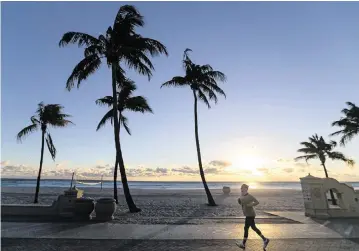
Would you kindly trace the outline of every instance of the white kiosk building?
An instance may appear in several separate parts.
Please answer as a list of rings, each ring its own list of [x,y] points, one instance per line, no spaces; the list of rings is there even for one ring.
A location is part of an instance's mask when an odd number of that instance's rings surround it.
[[[300,178],[304,200],[305,211],[305,215],[314,218],[324,219],[333,218],[359,218],[359,190],[355,190],[352,186],[339,182],[332,178],[318,178],[309,174],[306,177]],[[337,203],[334,207],[328,199],[330,190],[332,190]]]

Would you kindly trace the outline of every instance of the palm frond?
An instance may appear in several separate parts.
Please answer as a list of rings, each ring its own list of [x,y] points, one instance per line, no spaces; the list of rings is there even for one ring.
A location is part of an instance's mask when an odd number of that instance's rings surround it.
[[[332,124],[332,126],[337,126],[342,128],[344,128],[329,135],[331,136],[341,135],[340,143],[340,145],[344,146],[347,143],[355,136],[359,134],[359,116],[358,118],[358,122],[354,122],[349,120],[350,119],[345,118],[338,121],[334,121]]]
[[[205,85],[213,90],[213,91],[218,93],[222,95],[226,98],[226,94],[225,93],[217,84],[206,82],[204,82],[204,86]]]
[[[348,159],[347,164],[348,166],[353,167],[355,166],[356,162],[352,159]]]
[[[74,125],[75,125],[72,121],[64,119],[60,117],[61,118],[56,119],[58,120],[51,121],[51,123],[49,123],[50,126],[55,127],[65,127],[71,124]]]
[[[79,32],[69,32],[65,33],[59,43],[59,47],[63,47],[69,44],[78,44],[78,47],[81,47],[85,45],[88,46],[96,45],[99,44],[99,40],[96,38],[88,34]]]
[[[183,59],[185,59],[189,58],[189,52],[192,52],[192,49],[188,48],[186,48],[183,55]]]
[[[37,118],[36,116],[32,116],[30,119],[33,124],[40,124],[40,122]]]
[[[299,143],[307,148],[316,149],[317,148],[313,143],[309,142],[301,142]]]
[[[175,76],[177,77],[174,77],[170,80],[161,85],[161,89],[163,87],[168,87],[172,86],[175,87],[184,87],[189,86],[189,82],[188,84],[185,78],[180,76]]]
[[[187,70],[189,70],[193,64],[192,61],[189,56],[189,52],[192,52],[192,50],[188,48],[186,48],[183,54],[183,64],[182,62],[184,70],[187,72]]]
[[[147,98],[145,98],[141,96],[134,96],[136,97],[131,97],[127,99],[124,105],[124,109],[129,110],[135,112],[139,112],[143,113],[148,112],[153,113],[153,112],[146,99]]]
[[[20,142],[22,142],[23,137],[24,138],[31,133],[37,130],[38,128],[38,124],[33,124],[31,125],[30,125],[21,130],[17,135],[17,140]]]
[[[64,127],[70,124],[75,124],[71,121],[66,119],[72,116],[67,114],[62,113],[62,111],[64,107],[58,104],[49,104],[45,106],[42,112],[42,114],[40,114],[40,119],[42,124],[50,125],[54,127]]]
[[[104,47],[101,45],[92,45],[90,46],[85,48],[84,52],[84,56],[85,58],[88,57],[95,55],[101,55],[105,54]]]
[[[314,154],[307,154],[309,155],[305,155],[297,157],[293,160],[297,161],[305,159],[304,160],[306,161],[307,165],[309,160],[318,158],[318,155]]]
[[[343,117],[339,120],[333,122],[331,126],[336,126],[341,128],[343,130],[339,130],[331,134],[330,136],[341,135],[340,144],[343,146],[347,143],[355,136],[359,134],[359,107],[357,107],[354,103],[350,102],[346,102],[346,103],[349,108],[344,108],[341,112],[346,117]]]
[[[309,142],[316,148],[321,148],[321,144],[322,146],[324,142],[325,143],[322,137],[320,137],[316,134],[312,135],[314,136],[309,137]]]
[[[199,99],[200,100],[206,104],[209,109],[211,108],[210,104],[207,98],[204,93],[200,90],[197,90],[196,92]]]
[[[143,17],[135,7],[131,5],[124,5],[122,6],[121,6],[116,16],[113,27],[113,30],[118,33],[126,33],[130,32],[133,33],[136,26],[137,27],[143,27],[145,23],[144,22]]]
[[[344,146],[356,136],[359,134],[359,130],[350,130],[352,131],[343,130],[342,132],[342,136],[340,140],[340,145],[343,146]]]
[[[327,154],[330,159],[335,160],[340,160],[347,163],[349,165],[353,165],[355,164],[354,160],[347,158],[344,154],[340,152],[335,152],[335,151],[333,152],[328,152]]]
[[[118,99],[119,101],[123,101],[132,95],[133,92],[136,91],[137,87],[136,88],[135,82],[128,78],[124,78],[126,79],[123,79],[121,84],[119,86],[120,91],[118,93]]]
[[[296,151],[298,152],[308,154],[318,154],[319,152],[317,148],[301,148]]]
[[[117,86],[120,90],[126,89],[131,91],[132,92],[136,90],[137,88],[134,81],[132,79],[125,77],[125,72],[121,69],[120,65],[117,69],[118,70],[116,74]]]
[[[226,78],[225,74],[219,71],[216,71],[213,70],[205,72],[205,75],[217,81],[226,82],[227,78]]]
[[[106,124],[106,123],[109,119],[112,125],[113,121],[113,109],[110,109],[104,116],[99,123],[96,130],[97,131]]]
[[[337,142],[332,140],[331,140],[329,144],[331,147],[331,148],[335,148],[337,146]]]
[[[307,154],[296,158],[295,159],[295,160],[299,160],[304,159],[307,161],[310,159],[318,158],[324,167],[327,158],[329,158],[333,160],[340,160],[345,162],[349,165],[354,165],[354,161],[353,160],[348,158],[343,154],[341,152],[333,151],[333,149],[337,146],[337,142],[332,140],[328,143],[325,141],[323,137],[320,137],[316,134],[308,138],[310,142],[301,142],[301,145],[305,146],[305,148],[302,148],[297,151],[300,152]]]
[[[346,103],[350,108],[350,109],[354,108],[358,108],[359,109],[359,107],[358,107],[352,102],[348,102],[350,101],[346,102]]]
[[[120,118],[120,122],[125,129],[130,136],[131,134],[131,132],[128,125],[128,119],[124,116],[121,114]]]
[[[158,56],[161,54],[168,56],[168,53],[166,47],[160,42],[156,40],[150,38],[146,38],[142,37],[139,35],[135,35],[131,44],[134,48],[137,48],[144,53],[149,53],[152,57],[157,56]]]
[[[85,80],[98,69],[101,65],[101,59],[95,54],[92,55],[87,57],[86,57],[77,64],[73,70],[73,71],[67,81],[66,86],[67,90],[71,90],[74,86],[76,81],[77,81],[77,87],[78,89],[80,85],[83,80]]]
[[[133,69],[137,71],[140,74],[148,77],[149,81],[151,79],[152,75],[152,70],[154,70],[154,67],[152,63],[146,55],[140,52],[131,52],[123,57],[123,59],[128,67],[129,69]]]
[[[207,94],[210,100],[214,100],[215,103],[219,102],[218,101],[218,99],[216,95],[213,90],[208,87],[207,86],[202,84],[202,85],[199,86],[199,88],[202,92],[203,94]]]
[[[38,110],[37,108],[36,114],[40,115],[39,116],[41,121],[41,116],[40,116],[43,112],[44,108],[45,107],[44,102],[40,102],[38,105]]]
[[[53,160],[55,160],[56,156],[56,152],[57,152],[52,139],[50,133],[47,133],[46,137],[46,141],[48,148],[49,151]]]
[[[111,96],[106,96],[102,98],[96,100],[95,103],[100,106],[106,106],[111,107],[113,104],[113,97]]]

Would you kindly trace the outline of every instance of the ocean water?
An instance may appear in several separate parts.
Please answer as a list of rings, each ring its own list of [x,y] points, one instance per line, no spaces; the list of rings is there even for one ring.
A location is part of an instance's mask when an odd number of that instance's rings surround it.
[[[139,189],[203,189],[203,185],[202,182],[154,182],[134,181],[130,181],[129,184],[130,188]],[[251,189],[286,189],[301,190],[301,186],[299,182],[247,182]],[[1,187],[36,187],[36,179],[1,179]],[[41,187],[70,187],[71,180],[49,179],[41,180]],[[208,182],[209,188],[214,189],[220,189],[224,186],[229,186],[233,189],[240,188],[242,183],[238,182]],[[101,188],[101,181],[97,180],[87,180],[82,182],[78,181],[75,185],[80,188],[93,187]],[[113,188],[113,181],[103,181],[102,188]],[[359,189],[359,182],[346,182],[347,184],[352,185],[355,189]],[[120,181],[118,186],[121,187]]]

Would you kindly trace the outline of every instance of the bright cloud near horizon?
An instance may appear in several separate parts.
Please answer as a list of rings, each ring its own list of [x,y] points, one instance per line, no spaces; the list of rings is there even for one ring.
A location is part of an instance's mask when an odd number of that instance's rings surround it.
[[[127,72],[139,87],[135,94],[146,96],[155,114],[140,114],[126,113],[133,136],[122,134],[121,142],[129,180],[180,181],[200,181],[194,137],[193,100],[190,90],[169,88],[160,89],[160,85],[174,76],[183,74],[181,60],[184,49],[192,48],[192,60],[199,64],[209,64],[226,74],[228,81],[221,86],[227,95],[209,110],[203,103],[199,105],[199,132],[203,162],[207,181],[296,181],[309,173],[323,178],[324,172],[316,159],[309,164],[294,162],[300,142],[317,133],[329,140],[328,135],[337,129],[331,127],[331,122],[340,118],[346,101],[351,101],[359,105],[359,2],[135,2],[134,4],[145,17],[146,27],[137,31],[145,36],[159,40],[167,46],[170,55],[153,58],[155,69],[151,82],[132,71]],[[59,49],[58,42],[66,31],[79,31],[97,35],[111,24],[122,2],[4,2],[1,7],[2,39],[2,68],[1,91],[2,108],[1,129],[1,177],[36,178],[40,158],[41,136],[39,132],[29,135],[20,145],[16,140],[16,134],[30,122],[39,102],[58,103],[64,106],[65,113],[71,114],[75,125],[59,129],[50,129],[58,154],[54,163],[45,148],[43,178],[70,178],[73,171],[85,179],[98,179],[103,175],[107,180],[112,177],[115,152],[112,127],[107,125],[96,133],[96,126],[107,110],[95,105],[95,100],[111,93],[111,73],[105,66],[85,81],[80,88],[69,92],[65,90],[65,83],[73,68],[82,58],[84,51],[74,46]],[[343,163],[328,161],[327,165],[330,176],[346,181],[359,181],[358,167],[350,168]],[[359,136],[345,146],[336,149],[359,162]]]

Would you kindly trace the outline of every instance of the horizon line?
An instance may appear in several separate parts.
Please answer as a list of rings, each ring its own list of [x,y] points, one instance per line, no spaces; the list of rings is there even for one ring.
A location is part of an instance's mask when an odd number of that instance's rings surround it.
[[[277,181],[273,180],[275,181],[207,181],[207,183],[221,183],[219,182],[226,183],[275,183],[273,182],[280,183],[300,183],[300,180],[296,181]],[[202,181],[156,181],[152,180],[148,181],[138,180],[130,180],[127,182],[142,182],[163,183],[202,183]],[[17,178],[1,177],[1,180],[36,180],[36,178]],[[41,181],[44,180],[62,180],[71,181],[71,179],[67,178],[42,178]],[[83,180],[79,179],[78,181],[101,181],[101,179],[93,179]],[[341,181],[341,183],[355,183],[359,182],[359,180],[355,181]],[[113,182],[113,180],[104,179],[103,181],[106,182]],[[122,180],[118,180],[119,183]]]

